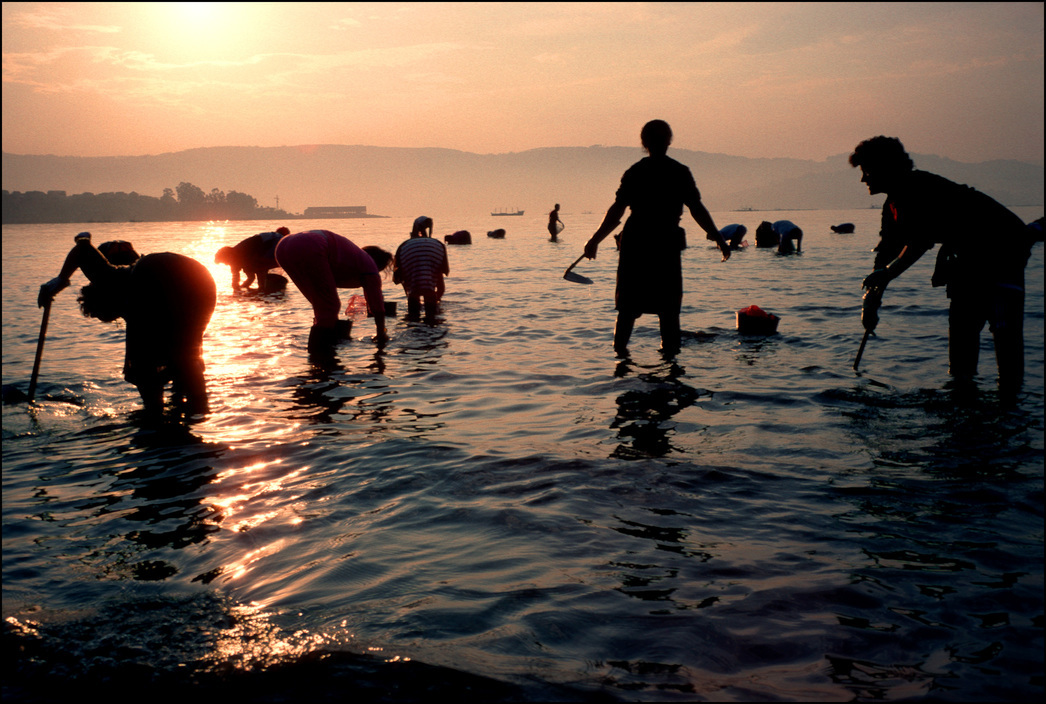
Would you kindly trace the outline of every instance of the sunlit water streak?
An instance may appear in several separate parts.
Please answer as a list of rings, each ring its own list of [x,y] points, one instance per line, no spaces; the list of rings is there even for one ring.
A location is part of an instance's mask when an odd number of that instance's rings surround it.
[[[187,426],[143,427],[136,390],[122,381],[123,327],[85,320],[75,307],[79,278],[53,305],[36,406],[4,405],[4,612],[34,650],[39,670],[89,681],[126,676],[178,683],[187,669],[218,687],[236,672],[264,679],[276,664],[315,687],[331,687],[345,660],[314,672],[316,652],[375,654],[380,667],[352,661],[352,676],[387,687],[406,658],[497,679],[494,698],[748,699],[1028,699],[1042,695],[1043,249],[1038,245],[1028,268],[1026,389],[1017,413],[998,407],[990,337],[984,337],[979,388],[973,399],[958,397],[947,386],[947,299],[928,284],[932,255],[890,286],[879,334],[870,341],[859,375],[850,369],[860,336],[860,282],[870,263],[878,211],[765,213],[797,222],[807,232],[801,257],[748,249],[724,264],[692,223],[685,260],[684,349],[674,362],[661,359],[655,319],[640,319],[628,361],[611,352],[614,254],[609,246],[576,270],[595,281],[588,287],[561,279],[601,216],[574,214],[559,243],[549,243],[539,217],[436,223],[438,235],[467,226],[475,244],[452,248],[447,300],[438,325],[390,320],[390,344],[377,350],[371,321],[361,318],[331,363],[312,363],[304,352],[312,313],[301,294],[233,295],[227,268],[212,265],[216,249],[279,223],[195,223],[4,226],[3,383],[26,387],[40,322],[35,289],[56,274],[77,230],[91,228],[97,241],[128,238],[141,252],[178,251],[209,265],[219,285],[219,302],[204,343],[212,414]],[[294,229],[327,226],[357,242],[394,248],[409,232],[410,218],[286,223]],[[739,337],[734,311],[753,302],[782,317],[779,336]],[[419,674],[422,686],[463,685],[448,669]],[[717,223],[744,222],[753,232],[761,213],[716,213]],[[855,235],[831,235],[829,224],[856,222]],[[388,283],[385,294],[405,309],[402,291]],[[495,226],[509,229],[504,241],[483,236]]]

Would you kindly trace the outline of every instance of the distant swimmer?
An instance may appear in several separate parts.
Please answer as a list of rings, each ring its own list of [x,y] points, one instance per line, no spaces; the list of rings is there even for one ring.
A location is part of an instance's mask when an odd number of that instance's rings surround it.
[[[247,290],[257,278],[258,290],[265,291],[282,288],[287,282],[280,277],[274,277],[274,282],[269,283],[267,274],[269,270],[279,266],[275,258],[276,247],[280,240],[289,233],[289,228],[281,227],[274,232],[265,232],[246,238],[233,247],[221,247],[215,255],[215,263],[228,265],[232,273],[232,286],[234,291],[242,289]],[[247,276],[241,285],[240,278],[241,270]]]
[[[444,239],[447,244],[463,245],[472,243],[471,234],[468,230],[460,230],[444,236]]]
[[[122,318],[125,322],[125,340],[124,379],[138,388],[147,417],[162,415],[164,388],[169,381],[173,383],[171,400],[191,415],[207,413],[208,407],[202,352],[203,336],[215,308],[216,286],[208,268],[190,257],[168,252],[149,254],[139,257],[130,243],[122,241],[105,242],[96,249],[91,242],[91,233],[84,232],[77,235],[58,276],[40,287],[38,303],[41,307],[50,304],[56,294],[69,285],[72,274],[79,268],[91,283],[82,288],[78,299],[83,314],[107,322]]]
[[[557,241],[558,236],[566,226],[559,217],[560,205],[557,203],[549,214],[548,230],[552,241]]]

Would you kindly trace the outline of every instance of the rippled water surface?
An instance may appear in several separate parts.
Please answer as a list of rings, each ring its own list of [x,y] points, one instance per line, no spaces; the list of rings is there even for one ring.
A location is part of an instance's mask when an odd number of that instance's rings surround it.
[[[858,374],[851,367],[860,339],[860,286],[877,239],[878,210],[714,214],[718,224],[790,218],[807,232],[800,257],[747,249],[724,263],[692,222],[685,256],[684,349],[673,361],[660,357],[656,318],[639,320],[628,360],[612,354],[614,253],[610,245],[575,269],[595,282],[587,287],[561,278],[602,216],[563,213],[568,226],[559,243],[549,243],[542,217],[436,220],[436,235],[469,228],[475,243],[450,248],[451,276],[441,318],[434,325],[390,319],[390,343],[379,351],[363,318],[332,361],[310,360],[305,350],[312,309],[296,289],[267,296],[232,294],[228,270],[212,265],[215,250],[282,223],[163,223],[7,226],[3,227],[3,385],[27,389],[41,318],[35,290],[57,272],[77,230],[91,228],[96,240],[130,239],[140,252],[175,251],[210,265],[220,296],[204,345],[212,413],[190,424],[143,425],[137,391],[122,380],[123,328],[82,318],[74,301],[82,276],[52,306],[36,405],[8,399],[3,408],[3,597],[6,648],[22,649],[4,695],[46,690],[55,683],[187,686],[264,693],[272,700],[368,691],[400,699],[467,690],[488,699],[753,700],[1039,700],[1043,693],[1043,248],[1037,245],[1028,268],[1026,388],[1016,412],[999,407],[991,339],[985,335],[977,390],[953,392],[947,374],[947,299],[930,285],[931,255],[893,284]],[[395,248],[409,230],[410,218],[285,223],[294,231],[324,226],[357,242]],[[754,303],[782,317],[778,336],[745,338],[735,331],[734,312]],[[829,224],[856,222],[854,235],[832,235]],[[386,281],[386,296],[406,309],[402,291]],[[504,241],[484,236],[497,226],[508,229]],[[1030,222],[1042,209],[1017,209]]]

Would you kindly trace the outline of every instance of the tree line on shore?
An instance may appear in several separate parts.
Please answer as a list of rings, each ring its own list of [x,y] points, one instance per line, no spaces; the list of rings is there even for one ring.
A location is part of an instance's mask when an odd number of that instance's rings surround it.
[[[2,191],[2,224],[97,222],[149,222],[272,219],[293,217],[284,211],[269,207],[261,207],[253,196],[235,191],[225,192],[216,188],[207,193],[193,183],[181,182],[176,189],[165,188],[161,197],[143,195],[136,192],[85,193],[69,195],[64,191]]]

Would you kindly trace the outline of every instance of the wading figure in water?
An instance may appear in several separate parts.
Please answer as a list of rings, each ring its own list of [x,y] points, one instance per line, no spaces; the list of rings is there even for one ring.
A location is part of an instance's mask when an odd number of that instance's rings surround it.
[[[871,194],[885,193],[880,242],[875,249],[874,270],[862,282],[867,292],[862,319],[866,330],[874,330],[878,321],[878,308],[884,288],[937,243],[941,244],[931,282],[934,287],[945,286],[949,300],[949,350],[950,374],[961,382],[970,382],[977,373],[980,333],[987,321],[994,338],[1000,393],[1005,403],[1013,404],[1023,382],[1024,271],[1035,238],[1020,218],[1001,204],[973,188],[915,168],[899,139],[879,136],[861,142],[849,157],[850,164],[862,170],[862,179]]]
[[[439,310],[439,304],[445,292],[444,276],[449,275],[449,262],[446,245],[431,236],[431,218],[429,218],[428,236],[423,229],[415,227],[410,234],[410,238],[402,243],[395,252],[393,282],[402,284],[408,303],[407,318],[415,319],[419,318],[423,300],[426,320],[433,322]]]
[[[138,388],[147,416],[154,417],[162,414],[164,389],[168,381],[173,383],[171,401],[183,406],[188,415],[204,414],[209,410],[205,384],[202,339],[215,307],[217,287],[207,268],[194,259],[175,253],[154,253],[139,257],[130,243],[122,241],[105,242],[96,249],[91,243],[91,235],[87,232],[78,234],[58,276],[41,286],[37,305],[49,305],[55,295],[69,285],[72,274],[79,268],[89,280],[78,298],[83,315],[109,322],[121,317],[126,321],[124,379]]]
[[[600,242],[616,228],[627,207],[632,211],[620,235],[615,303],[618,314],[614,337],[614,348],[619,356],[625,356],[636,318],[644,313],[658,314],[663,354],[670,356],[677,354],[681,345],[680,316],[682,293],[681,251],[686,247],[685,232],[679,225],[684,204],[689,210],[693,218],[717,244],[725,262],[730,256],[730,249],[704,205],[689,168],[666,155],[673,136],[669,125],[660,119],[646,123],[641,132],[641,142],[649,155],[629,168],[623,176],[613,204],[608,210],[602,223],[585,246],[585,256],[594,260]]]
[[[549,214],[549,221],[547,227],[550,235],[551,241],[557,241],[558,235],[565,226],[559,216],[560,204],[557,203]]]
[[[233,247],[221,247],[215,255],[215,263],[228,265],[232,273],[232,286],[234,291],[241,289],[247,290],[257,278],[258,291],[267,292],[283,289],[287,281],[281,277],[273,276],[273,281],[269,281],[268,271],[278,266],[275,256],[275,249],[280,240],[289,233],[289,228],[281,227],[274,232],[265,232],[246,238]],[[245,275],[245,280],[241,285],[240,278],[241,270]]]
[[[314,319],[308,342],[308,352],[323,354],[330,351],[335,343],[347,336],[351,328],[351,320],[339,320],[340,301],[337,288],[362,288],[370,314],[374,317],[376,329],[375,341],[382,346],[387,340],[381,273],[392,266],[393,254],[375,246],[359,247],[345,237],[326,230],[314,230],[284,236],[275,249],[277,261],[313,307]]]

